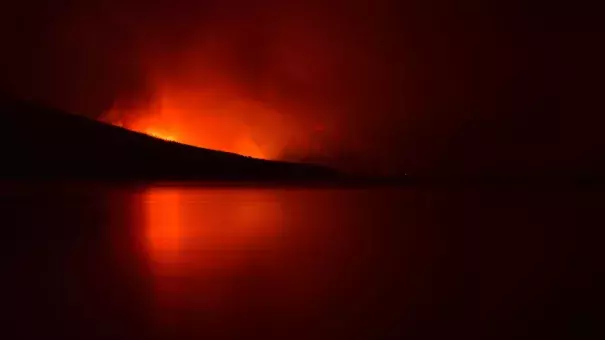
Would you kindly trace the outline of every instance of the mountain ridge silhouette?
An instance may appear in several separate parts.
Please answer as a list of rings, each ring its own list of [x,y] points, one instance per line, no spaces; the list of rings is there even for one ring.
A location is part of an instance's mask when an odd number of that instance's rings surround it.
[[[275,180],[312,181],[339,177],[337,171],[320,165],[263,160],[226,152],[206,149],[157,138],[73,114],[14,99],[0,98],[0,177],[9,178],[30,177],[50,178],[117,179],[157,179],[218,180],[222,181]]]

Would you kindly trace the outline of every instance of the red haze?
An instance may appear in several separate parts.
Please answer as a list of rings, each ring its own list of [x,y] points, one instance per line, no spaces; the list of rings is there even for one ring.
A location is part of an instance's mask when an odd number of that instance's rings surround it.
[[[293,159],[320,156],[328,135],[336,133],[326,112],[337,109],[330,102],[338,71],[339,55],[327,28],[315,27],[300,15],[301,7],[291,3],[286,5],[276,2],[263,2],[262,8],[233,2],[232,7],[224,3],[217,7],[190,7],[183,9],[190,17],[167,18],[158,28],[143,22],[132,22],[131,26],[145,80],[144,92],[128,93],[117,98],[101,119],[127,128],[194,145],[268,159]],[[302,9],[314,9],[307,4]]]
[[[569,8],[558,8],[551,3],[533,8],[524,1],[495,0],[491,1],[408,1],[196,0],[49,2],[23,1],[11,3],[0,15],[2,91],[53,106],[181,142],[264,158],[317,161],[342,168],[382,173],[543,173],[551,168],[561,172],[591,169],[604,145],[600,130],[602,105],[598,91],[604,53],[598,50],[598,27]]]

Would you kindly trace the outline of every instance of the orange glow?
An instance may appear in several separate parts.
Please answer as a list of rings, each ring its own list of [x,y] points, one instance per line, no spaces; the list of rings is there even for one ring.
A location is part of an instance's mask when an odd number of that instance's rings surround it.
[[[242,261],[248,248],[262,247],[268,241],[272,241],[281,220],[281,206],[271,198],[272,192],[260,190],[233,191],[227,190],[188,190],[180,188],[159,187],[150,189],[143,196],[143,202],[145,241],[149,257],[158,274],[164,275],[177,273],[202,267],[215,267],[218,263],[223,268],[236,264],[230,261],[238,259],[233,256],[235,250]],[[200,259],[196,255],[203,255]]]
[[[183,298],[192,303],[198,303],[215,310],[225,307],[226,294],[224,282],[258,256],[276,247],[280,235],[281,207],[272,197],[273,193],[266,191],[247,190],[243,191],[186,189],[180,188],[158,187],[149,190],[142,195],[143,211],[143,243],[154,278],[154,286],[156,302],[162,309],[168,309],[183,303]],[[195,287],[205,293],[196,297],[196,302],[186,297],[188,292],[180,280],[185,277],[195,277]]]
[[[102,120],[135,131],[193,146],[235,153],[260,159],[297,161],[315,155],[316,150],[308,147],[332,141],[333,137],[327,137],[325,116],[339,107],[324,99],[331,93],[329,84],[336,76],[330,54],[323,50],[324,44],[318,42],[315,35],[299,30],[296,21],[281,18],[282,13],[292,9],[280,7],[275,13],[275,22],[262,20],[261,25],[246,14],[242,17],[232,11],[216,13],[199,32],[182,37],[173,49],[155,44],[155,39],[147,39],[149,32],[141,32],[143,39],[137,47],[137,69],[144,76],[140,85],[115,97],[113,107],[103,114]]]
[[[233,94],[226,95],[219,91],[207,91],[193,92],[170,90],[164,90],[149,103],[142,104],[135,107],[117,104],[100,119],[106,122],[158,138],[171,141],[263,159],[278,159],[285,144],[285,128],[279,118],[280,114],[255,101],[240,99]]]
[[[178,259],[181,247],[183,232],[181,227],[179,218],[180,214],[180,194],[176,191],[156,191],[152,190],[147,193],[144,198],[145,217],[148,228],[146,230],[146,241],[149,248],[149,253],[153,254],[152,260],[161,264],[166,264],[175,263]]]
[[[199,311],[200,315],[209,315],[219,322],[215,327],[228,330],[242,321],[241,316],[256,315],[259,304],[264,309],[274,310],[294,318],[321,310],[322,302],[335,296],[340,304],[340,291],[360,275],[350,276],[358,266],[350,252],[368,245],[356,234],[358,228],[350,228],[343,232],[341,226],[350,226],[348,218],[354,218],[344,209],[338,209],[336,215],[325,214],[326,202],[343,202],[330,192],[317,195],[306,190],[294,190],[242,188],[206,188],[194,186],[158,186],[149,188],[139,196],[141,223],[136,235],[145,257],[149,272],[152,297],[151,316],[159,331],[190,323],[189,314],[182,311]],[[191,338],[206,338],[208,334],[196,335]]]
[[[169,134],[162,133],[152,129],[148,129],[145,133],[153,137],[161,139],[168,141],[177,141],[176,137],[173,136]]]

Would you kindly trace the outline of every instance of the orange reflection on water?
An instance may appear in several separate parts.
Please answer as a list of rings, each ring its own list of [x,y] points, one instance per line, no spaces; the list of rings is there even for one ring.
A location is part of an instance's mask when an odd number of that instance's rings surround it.
[[[180,221],[180,195],[179,191],[173,190],[151,190],[145,194],[144,200],[146,229],[146,242],[148,249],[152,261],[162,264],[168,264],[178,262],[178,257],[182,247],[183,238]]]
[[[180,339],[182,334],[171,333],[183,330],[191,339],[240,338],[250,330],[258,327],[270,329],[277,325],[287,339],[292,328],[304,327],[306,321],[319,315],[324,308],[330,308],[350,299],[348,286],[360,278],[356,273],[359,263],[356,256],[357,242],[355,216],[341,203],[350,197],[330,191],[299,190],[290,188],[208,188],[187,185],[171,187],[159,186],[149,188],[140,198],[142,216],[140,238],[151,274],[150,280],[153,301],[151,311],[155,332],[171,339]]]
[[[262,258],[274,250],[280,235],[281,207],[278,201],[274,199],[275,192],[250,189],[196,189],[161,187],[155,187],[144,193],[143,200],[145,247],[155,280],[154,284],[158,303],[165,308],[171,308],[186,303],[195,303],[205,305],[214,309],[224,304],[226,296],[225,287],[221,282],[228,281],[239,273],[255,259]],[[205,294],[192,298],[200,301],[191,301],[191,296],[186,297],[192,286]]]

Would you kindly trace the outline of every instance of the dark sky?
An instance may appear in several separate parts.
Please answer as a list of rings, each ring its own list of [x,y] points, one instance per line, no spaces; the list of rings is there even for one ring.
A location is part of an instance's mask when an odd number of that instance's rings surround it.
[[[147,103],[166,87],[189,93],[216,92],[231,98],[256,102],[275,113],[254,116],[253,110],[236,117],[258,125],[259,135],[279,135],[283,146],[280,157],[314,159],[345,168],[381,173],[534,173],[590,171],[605,163],[603,130],[603,28],[596,10],[576,4],[510,0],[414,1],[245,1],[241,0],[207,1],[43,1],[23,0],[3,8],[0,17],[2,92],[91,117],[99,117],[116,103]],[[190,112],[185,118],[193,127],[201,121]]]

